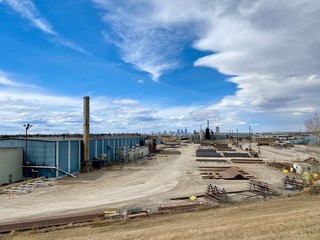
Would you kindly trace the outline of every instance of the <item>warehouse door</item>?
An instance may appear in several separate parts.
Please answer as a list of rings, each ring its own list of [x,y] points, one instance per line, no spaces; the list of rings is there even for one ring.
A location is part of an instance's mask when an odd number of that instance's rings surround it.
[[[9,177],[9,184],[13,183],[12,182],[12,174],[10,174]]]

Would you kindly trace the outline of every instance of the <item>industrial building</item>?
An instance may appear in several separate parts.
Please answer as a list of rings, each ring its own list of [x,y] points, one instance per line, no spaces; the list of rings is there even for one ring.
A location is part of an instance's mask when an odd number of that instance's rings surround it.
[[[146,137],[139,135],[106,135],[98,139],[90,139],[90,98],[87,96],[83,98],[83,112],[84,116],[83,133],[83,138],[67,139],[63,136],[62,138],[40,138],[38,139],[28,138],[27,130],[33,125],[29,124],[25,125],[26,129],[26,139],[0,139],[0,164],[1,174],[0,185],[21,180],[24,178],[39,177],[43,176],[48,177],[58,177],[66,175],[72,175],[81,171],[86,172],[93,168],[100,168],[108,164],[119,162],[134,161],[146,155],[148,147],[144,147]],[[126,149],[121,152],[121,157],[117,156],[119,149]]]
[[[53,177],[57,177],[66,175],[76,173],[81,171],[83,155],[83,139],[77,139],[70,140],[62,139],[50,140],[28,139],[27,150],[25,152],[26,143],[26,139],[4,139],[0,141],[0,150],[1,162],[0,160],[1,177],[5,175],[4,179],[1,178],[0,184],[8,183],[8,177],[9,169],[20,169],[20,173],[24,167],[23,174],[27,177],[36,177],[40,176]],[[141,136],[108,136],[103,138],[89,141],[89,166],[95,166],[95,163],[110,164],[115,163],[117,159],[116,155],[117,149],[125,147],[134,147],[144,145],[145,137]],[[14,177],[22,175],[13,174],[13,182],[21,179]],[[19,151],[21,157],[18,161],[16,151]],[[1,172],[7,169],[6,174]],[[24,153],[22,158],[22,148]],[[25,163],[23,167],[22,161]],[[16,155],[12,156],[14,152]],[[9,156],[8,154],[12,152]]]

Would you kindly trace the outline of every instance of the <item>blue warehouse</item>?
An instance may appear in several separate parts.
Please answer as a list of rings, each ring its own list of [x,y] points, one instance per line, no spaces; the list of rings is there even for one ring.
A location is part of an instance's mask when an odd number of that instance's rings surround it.
[[[25,177],[35,177],[39,176],[52,177],[58,177],[66,175],[71,175],[80,172],[84,158],[83,143],[83,139],[68,139],[61,137],[60,138],[36,139],[28,139],[26,148],[26,139],[4,139],[0,140],[0,148],[19,148],[23,149],[23,164],[20,166]],[[117,149],[125,147],[143,146],[145,141],[146,137],[138,135],[128,135],[110,136],[109,135],[96,139],[90,139],[89,144],[89,151],[90,165],[94,166],[95,161],[99,161],[99,159],[105,159],[104,164],[111,164],[116,162],[117,156]]]

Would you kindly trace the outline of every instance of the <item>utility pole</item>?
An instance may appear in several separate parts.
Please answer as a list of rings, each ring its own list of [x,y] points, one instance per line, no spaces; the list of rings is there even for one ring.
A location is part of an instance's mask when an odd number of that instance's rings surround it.
[[[238,127],[237,130],[237,148],[238,146],[238,140],[239,142],[238,133]]]
[[[249,150],[251,150],[251,127],[249,124]]]

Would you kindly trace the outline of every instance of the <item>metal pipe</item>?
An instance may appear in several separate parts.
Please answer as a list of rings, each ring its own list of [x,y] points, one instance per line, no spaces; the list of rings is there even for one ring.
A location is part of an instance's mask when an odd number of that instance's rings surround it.
[[[22,168],[26,168],[37,169],[35,168],[42,169],[55,169],[64,173],[68,175],[68,176],[72,176],[72,177],[76,178],[76,176],[59,168],[58,167],[50,166],[21,166]]]

